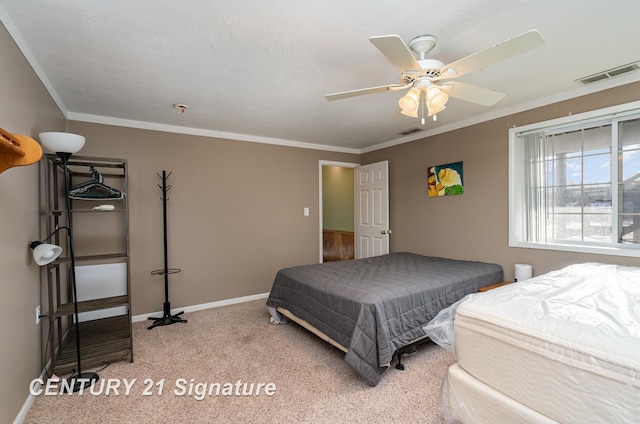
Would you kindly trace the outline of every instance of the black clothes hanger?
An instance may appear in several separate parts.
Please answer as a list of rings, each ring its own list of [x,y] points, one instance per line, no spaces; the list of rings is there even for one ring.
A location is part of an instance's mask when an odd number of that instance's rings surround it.
[[[103,200],[105,199],[120,200],[124,199],[125,193],[117,189],[111,187],[103,183],[103,177],[92,165],[90,169],[93,179],[73,186],[69,192],[69,197],[74,199],[93,200]]]

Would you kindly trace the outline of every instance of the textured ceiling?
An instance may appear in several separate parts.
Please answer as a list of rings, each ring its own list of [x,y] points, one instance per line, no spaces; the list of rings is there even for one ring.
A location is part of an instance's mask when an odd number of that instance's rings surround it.
[[[315,1],[277,0],[246,0],[224,1],[200,0],[0,0],[0,17],[68,119],[267,142],[271,142],[356,152],[417,138],[486,119],[640,79],[640,71],[584,87],[575,79],[640,60],[639,0],[570,0],[474,0],[401,2],[389,0]],[[449,63],[531,29],[538,29],[546,41],[544,46],[459,78],[459,81],[508,93],[505,99],[489,108],[452,98],[435,123],[429,120],[423,128],[418,120],[401,115],[396,102],[405,92],[387,92],[330,102],[324,99],[325,94],[399,82],[400,72],[367,40],[373,35],[398,34],[406,43],[419,34],[434,34],[439,41],[428,57]],[[425,131],[406,138],[400,132],[420,126]],[[171,105],[184,102],[190,109],[181,114]]]

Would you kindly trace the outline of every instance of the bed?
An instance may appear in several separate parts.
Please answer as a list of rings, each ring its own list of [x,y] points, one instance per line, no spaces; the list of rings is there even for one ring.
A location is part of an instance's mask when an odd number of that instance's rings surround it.
[[[378,384],[384,371],[389,367],[395,353],[404,347],[426,338],[423,328],[439,311],[480,288],[503,280],[503,268],[499,265],[487,263],[425,256],[407,252],[399,252],[370,258],[291,267],[278,271],[267,301],[272,323],[284,323],[283,315],[302,325],[317,335],[346,352],[345,361],[372,386]]]
[[[573,265],[541,276],[486,292],[468,296],[452,308],[456,309],[453,325],[453,344],[457,361],[448,371],[443,387],[443,405],[449,422],[476,423],[510,422],[515,423],[576,423],[580,422],[615,423],[637,423],[640,419],[640,267],[588,263]],[[430,334],[431,323],[425,331]]]

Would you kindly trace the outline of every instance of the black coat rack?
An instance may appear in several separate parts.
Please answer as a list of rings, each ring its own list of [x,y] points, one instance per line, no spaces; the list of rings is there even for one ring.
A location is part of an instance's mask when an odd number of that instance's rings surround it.
[[[171,174],[171,171],[168,175],[163,169],[162,174],[163,175],[157,174],[162,180],[162,185],[158,184],[158,187],[162,190],[163,212],[164,246],[164,268],[152,271],[151,272],[152,275],[164,275],[164,279],[165,301],[163,307],[164,312],[162,317],[149,317],[148,319],[154,321],[152,325],[147,328],[151,329],[157,326],[161,326],[170,325],[176,323],[185,323],[188,321],[179,317],[184,311],[171,315],[169,296],[168,279],[169,274],[179,273],[182,269],[172,268],[168,268],[167,237],[167,192],[173,187],[167,184],[167,180]]]

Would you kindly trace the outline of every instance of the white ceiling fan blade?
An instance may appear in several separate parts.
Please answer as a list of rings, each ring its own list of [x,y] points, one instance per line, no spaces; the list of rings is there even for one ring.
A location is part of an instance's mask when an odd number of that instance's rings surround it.
[[[463,83],[452,81],[442,85],[443,87],[450,86],[452,87],[447,92],[450,97],[458,98],[458,99],[486,106],[492,106],[507,95],[504,93]]]
[[[406,87],[398,84],[394,84],[390,85],[387,85],[367,88],[336,93],[325,95],[325,98],[330,101],[370,94],[380,92],[404,88]]]
[[[380,52],[395,66],[402,72],[411,70],[420,71],[423,70],[409,49],[403,41],[398,35],[386,35],[384,36],[378,36],[370,37],[369,39]]]
[[[455,73],[446,75],[445,78],[454,78],[471,72],[528,51],[544,44],[545,40],[537,30],[531,30],[508,40],[504,41],[486,49],[465,57],[443,67],[440,71],[444,74],[448,68],[454,69]]]

